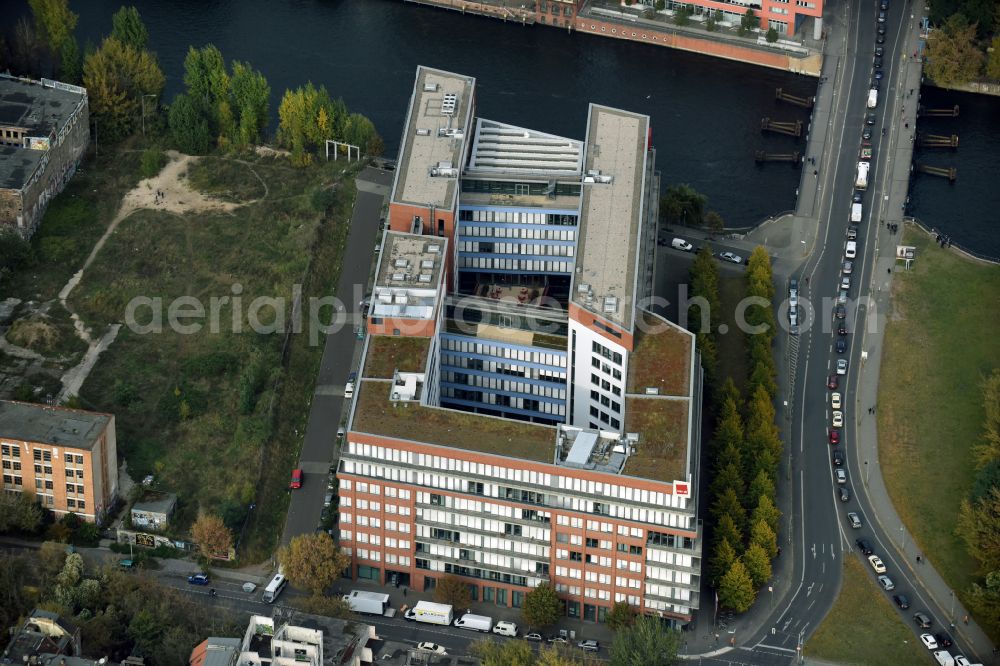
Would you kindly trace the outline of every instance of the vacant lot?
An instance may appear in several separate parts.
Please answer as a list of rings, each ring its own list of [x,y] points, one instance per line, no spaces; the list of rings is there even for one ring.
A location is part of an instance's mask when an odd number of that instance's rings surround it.
[[[259,506],[245,541],[256,544],[252,559],[265,558],[279,530],[287,500],[283,489],[298,448],[321,348],[307,346],[308,335],[287,335],[296,285],[301,285],[303,298],[330,292],[335,282],[354,186],[331,187],[340,179],[340,170],[321,165],[307,169],[290,168],[285,162],[259,159],[246,163],[213,157],[210,170],[191,164],[198,185],[211,193],[224,193],[236,209],[180,214],[154,208],[138,210],[120,224],[69,299],[72,306],[98,335],[109,323],[125,323],[116,342],[103,354],[80,393],[85,406],[117,413],[119,448],[134,478],[153,473],[158,488],[178,493],[180,501],[177,525],[181,531],[202,509],[220,515],[239,533],[251,502]],[[171,317],[171,306],[202,313],[184,318]]]
[[[872,665],[928,663],[926,651],[912,630],[899,617],[888,594],[882,592],[855,556],[849,553],[843,560],[844,566],[841,591],[834,606],[812,636],[805,642],[805,656],[840,664]]]
[[[1000,351],[995,332],[1000,304],[1000,267],[965,260],[951,250],[943,250],[921,232],[907,231],[904,242],[918,248],[912,270],[895,274],[892,311],[886,333],[880,379],[877,414],[880,462],[892,500],[925,557],[929,558],[952,588],[963,598],[976,572],[976,564],[967,554],[963,543],[954,533],[960,501],[968,495],[975,473],[970,448],[981,438],[984,415],[980,385],[981,379],[1000,364]],[[998,628],[994,617],[992,635],[996,639]]]

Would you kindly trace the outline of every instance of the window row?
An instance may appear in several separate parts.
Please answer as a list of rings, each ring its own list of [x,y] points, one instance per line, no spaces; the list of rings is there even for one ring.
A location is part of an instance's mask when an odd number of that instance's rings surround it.
[[[573,261],[513,259],[460,255],[458,263],[460,269],[472,269],[535,272],[552,273],[571,273],[573,265]]]
[[[565,387],[541,385],[507,379],[450,370],[445,366],[442,375],[442,381],[488,389],[499,390],[561,400],[566,400],[566,392]]]
[[[18,445],[2,444],[4,445],[0,445],[0,455],[7,457],[11,456],[20,458],[20,446]]]
[[[474,341],[467,339],[444,338],[443,348],[448,350],[481,356],[518,361],[557,368],[567,368],[567,353],[558,353],[544,352],[532,349],[524,349],[490,344],[480,341]]]
[[[441,367],[451,367],[498,374],[529,379],[565,386],[567,372],[558,370],[516,365],[506,362],[472,357],[444,352],[441,356]],[[449,344],[455,343],[454,339],[445,338],[443,346],[447,350]],[[564,367],[565,358],[560,358],[557,367]]]
[[[520,255],[543,256],[570,257],[575,256],[575,248],[571,245],[538,244],[474,241],[464,241],[458,243],[458,252],[464,253]]]
[[[577,233],[575,229],[546,229],[532,228],[524,226],[512,227],[486,226],[474,226],[462,223],[459,228],[459,235],[461,239],[472,238],[503,238],[558,241],[569,242],[575,241]]]
[[[519,211],[509,211],[488,209],[484,210],[473,210],[461,209],[459,213],[459,221],[464,222],[489,222],[521,224],[539,224],[559,226],[576,226],[578,216],[559,213],[546,213]],[[468,181],[463,180],[463,191],[465,191]]]

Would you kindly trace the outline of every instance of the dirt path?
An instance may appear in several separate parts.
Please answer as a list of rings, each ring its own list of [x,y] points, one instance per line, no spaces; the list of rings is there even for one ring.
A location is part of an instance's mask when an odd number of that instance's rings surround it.
[[[156,176],[140,181],[136,187],[124,196],[118,212],[92,250],[80,270],[75,273],[59,292],[58,298],[71,316],[77,336],[89,346],[80,363],[66,372],[62,378],[63,389],[60,393],[60,399],[77,394],[100,354],[107,349],[117,336],[121,325],[116,323],[99,339],[92,338],[91,331],[68,303],[68,297],[80,282],[83,276],[120,223],[137,210],[144,209],[159,210],[180,215],[188,213],[219,212],[230,212],[246,204],[222,201],[192,189],[185,176],[190,165],[200,159],[171,150],[166,152],[169,162]],[[267,185],[250,164],[244,163],[265,187],[264,199],[268,194]]]

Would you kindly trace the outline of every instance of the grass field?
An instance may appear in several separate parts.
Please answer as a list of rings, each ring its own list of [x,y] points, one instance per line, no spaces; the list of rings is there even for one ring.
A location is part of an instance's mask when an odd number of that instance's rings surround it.
[[[929,558],[951,587],[963,598],[976,573],[976,565],[954,531],[959,504],[968,495],[975,472],[970,448],[981,438],[984,417],[980,381],[1000,364],[1000,351],[995,332],[1000,306],[1000,267],[966,260],[950,250],[943,250],[922,233],[908,229],[903,241],[917,248],[912,271],[896,273],[893,284],[893,311],[886,331],[877,409],[880,463],[892,500],[925,557]],[[977,618],[995,641],[1000,639],[1000,618]]]
[[[841,664],[884,666],[890,664],[906,664],[929,663],[927,653],[911,629],[899,618],[889,595],[881,591],[855,556],[848,554],[843,560],[844,565],[841,591],[834,606],[812,636],[805,642],[805,656]]]
[[[181,533],[201,509],[219,514],[238,533],[251,503],[257,504],[240,552],[246,562],[268,558],[280,530],[287,504],[287,476],[297,456],[322,347],[309,347],[307,334],[286,337],[282,329],[291,313],[293,285],[302,284],[303,298],[329,293],[335,283],[354,190],[352,182],[338,187],[330,208],[317,210],[315,192],[339,180],[339,170],[320,165],[303,170],[268,160],[254,160],[251,168],[215,157],[213,166],[199,174],[198,186],[210,192],[227,192],[233,202],[246,195],[254,202],[232,211],[181,215],[153,210],[140,210],[121,223],[71,297],[73,306],[96,332],[111,323],[124,321],[133,298],[152,299],[136,310],[134,319],[138,325],[150,325],[155,311],[162,315],[162,330],[147,332],[124,326],[116,342],[105,352],[80,392],[84,406],[117,414],[119,453],[127,460],[133,477],[155,474],[157,487],[180,495],[176,524]],[[201,324],[188,332],[169,324],[170,306],[178,297],[189,297],[204,308],[203,316],[177,321],[180,325]],[[273,303],[260,302],[258,330],[253,330],[251,315],[256,297],[279,299]],[[267,182],[268,197],[254,172]]]

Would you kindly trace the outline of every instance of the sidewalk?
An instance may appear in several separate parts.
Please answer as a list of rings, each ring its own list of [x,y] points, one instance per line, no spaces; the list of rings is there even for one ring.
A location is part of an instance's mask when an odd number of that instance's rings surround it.
[[[892,278],[896,270],[895,247],[901,240],[901,234],[891,234],[885,224],[898,224],[901,230],[905,222],[905,204],[908,192],[918,100],[923,64],[912,57],[919,47],[919,14],[908,20],[907,48],[894,56],[903,60],[900,79],[896,87],[885,91],[893,122],[889,134],[890,156],[885,165],[879,165],[890,193],[872,218],[872,223],[878,225],[876,252],[868,294],[874,299],[877,322],[873,333],[865,332],[862,344],[869,357],[861,370],[854,409],[861,418],[857,426],[859,458],[873,464],[875,473],[868,475],[866,486],[872,505],[878,507],[877,520],[888,535],[901,531],[896,526],[904,527],[888,493],[878,466],[877,419],[864,407],[876,404],[885,326],[891,307]],[[973,620],[967,624],[961,621],[968,613],[926,556],[919,565],[914,561],[918,554],[906,532],[901,532],[901,539],[893,539],[894,546],[902,552],[901,562],[907,569],[907,578],[920,586],[943,612],[944,620],[955,625],[951,633],[978,656],[973,661],[985,662],[992,657],[993,644]]]

